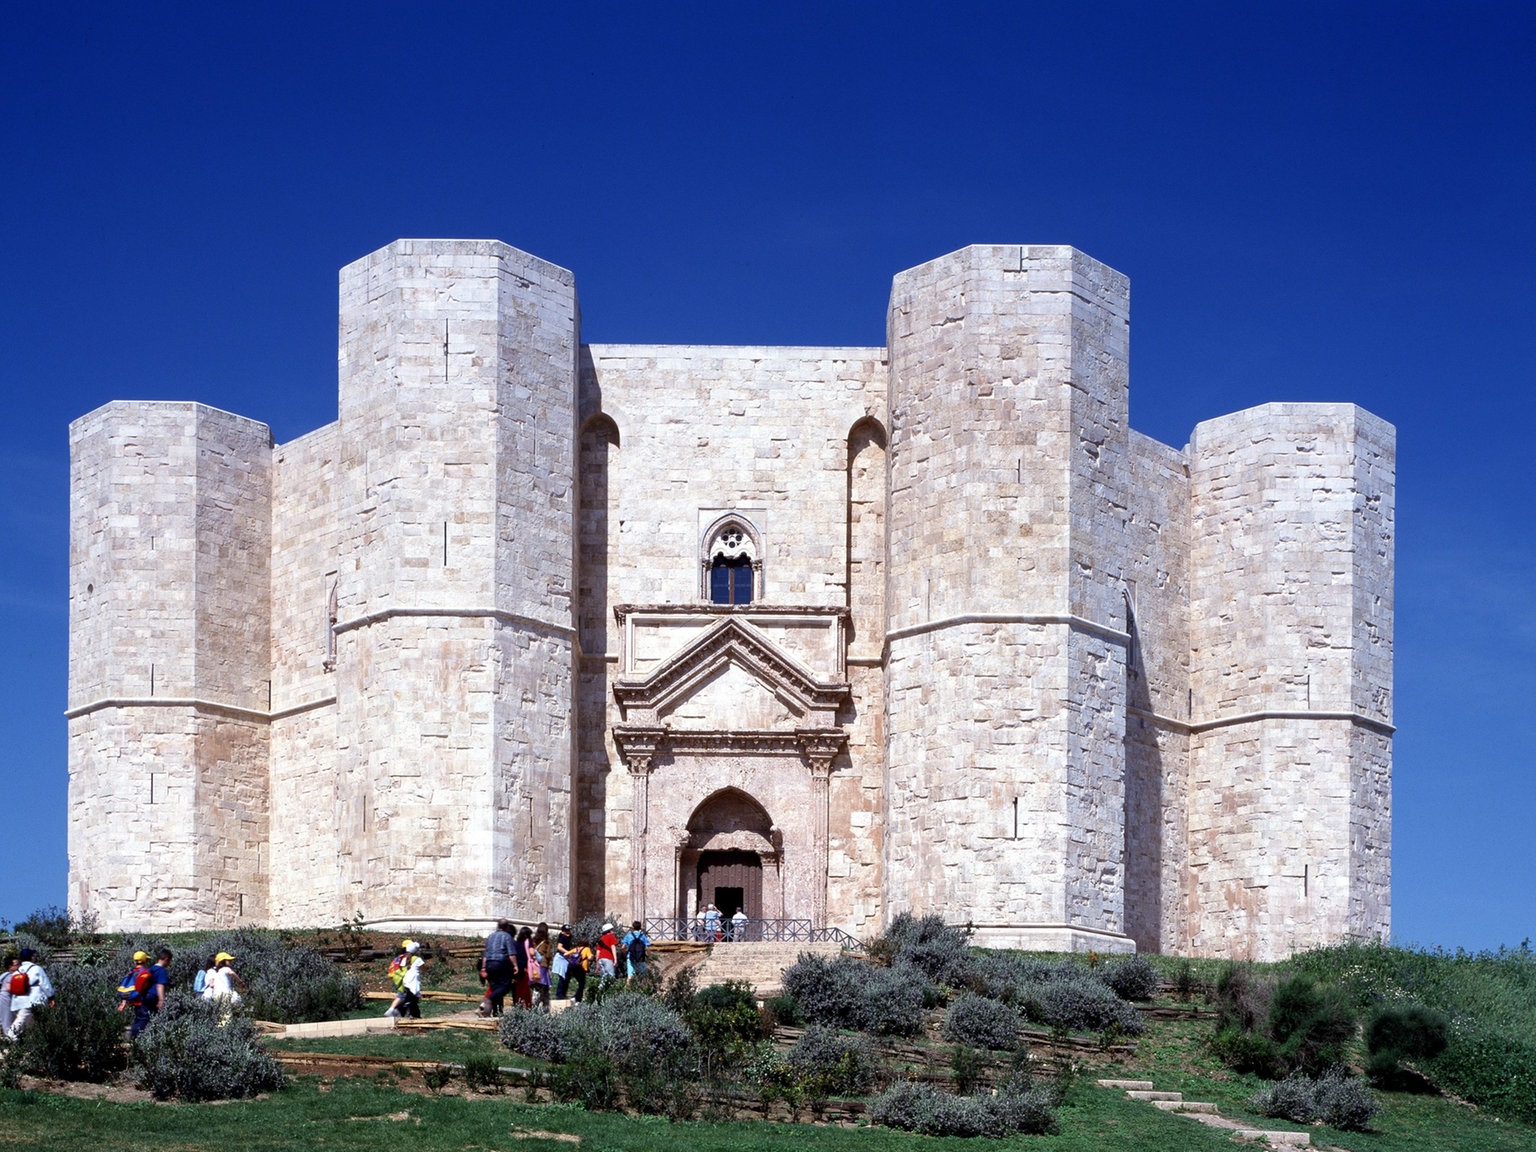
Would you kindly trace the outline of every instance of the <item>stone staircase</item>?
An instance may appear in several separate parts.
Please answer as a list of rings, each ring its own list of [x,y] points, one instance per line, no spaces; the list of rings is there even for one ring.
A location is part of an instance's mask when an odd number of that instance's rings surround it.
[[[1128,1098],[1147,1102],[1161,1110],[1182,1115],[1211,1127],[1230,1131],[1234,1139],[1252,1142],[1262,1141],[1271,1146],[1301,1147],[1310,1146],[1310,1136],[1307,1132],[1255,1128],[1220,1115],[1214,1103],[1184,1100],[1182,1093],[1156,1090],[1152,1081],[1099,1078],[1097,1082],[1100,1087],[1123,1090]]]
[[[775,942],[721,942],[694,953],[675,952],[665,957],[662,970],[666,978],[685,967],[694,967],[698,987],[720,984],[728,980],[744,980],[751,984],[760,999],[775,996],[782,992],[782,972],[794,964],[802,954],[813,954],[831,958],[843,953],[842,945],[834,943]]]

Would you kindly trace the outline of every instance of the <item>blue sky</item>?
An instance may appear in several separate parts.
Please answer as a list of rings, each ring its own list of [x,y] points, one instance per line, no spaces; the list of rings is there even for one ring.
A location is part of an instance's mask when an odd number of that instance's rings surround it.
[[[881,344],[891,275],[971,242],[1071,243],[1132,278],[1132,424],[1177,447],[1199,420],[1270,400],[1354,400],[1398,426],[1394,933],[1404,942],[1485,948],[1536,936],[1532,700],[1536,695],[1531,466],[1536,320],[1536,10],[1530,3],[885,3],[873,4],[363,4],[31,5],[8,12],[0,77],[0,400],[0,592],[4,883],[0,918],[65,901],[67,422],[112,398],[195,399],[268,422],[280,442],[335,419],[336,270],[400,236],[496,237],[575,271],[589,342]]]

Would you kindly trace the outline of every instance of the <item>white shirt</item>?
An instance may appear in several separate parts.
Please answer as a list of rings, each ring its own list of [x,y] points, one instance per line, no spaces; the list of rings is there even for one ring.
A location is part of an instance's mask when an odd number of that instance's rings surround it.
[[[11,999],[11,1009],[18,1014],[23,1008],[41,1006],[54,997],[54,989],[45,971],[33,961],[25,961],[20,966],[19,971],[27,974],[30,984],[29,993],[19,996],[13,995]],[[8,983],[12,974],[8,974],[4,977]]]

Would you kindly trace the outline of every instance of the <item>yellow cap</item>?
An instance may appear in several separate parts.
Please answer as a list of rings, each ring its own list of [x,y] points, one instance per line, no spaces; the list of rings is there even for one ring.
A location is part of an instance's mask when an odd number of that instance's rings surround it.
[[[215,957],[215,963],[218,964],[227,961],[231,961],[235,958],[233,955],[226,952],[220,952]]]
[[[138,962],[150,959],[149,953],[139,950],[134,952],[132,958],[134,962]]]

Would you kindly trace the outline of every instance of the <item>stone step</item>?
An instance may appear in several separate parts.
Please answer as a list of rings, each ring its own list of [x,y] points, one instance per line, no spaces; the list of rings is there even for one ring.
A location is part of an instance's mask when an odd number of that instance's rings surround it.
[[[358,1019],[290,1024],[279,1035],[283,1038],[334,1038],[391,1032],[396,1030],[397,1019],[392,1017],[370,1017]]]
[[[1238,1128],[1234,1134],[1237,1139],[1256,1142],[1261,1141],[1273,1146],[1279,1145],[1295,1147],[1310,1146],[1310,1135],[1305,1132],[1243,1128]]]
[[[1183,1099],[1181,1092],[1162,1091],[1146,1089],[1128,1090],[1126,1094],[1128,1098],[1156,1103],[1161,1102],[1181,1103]]]
[[[1214,1103],[1202,1101],[1166,1100],[1155,1099],[1151,1101],[1154,1106],[1164,1111],[1179,1113],[1194,1113],[1217,1114],[1217,1107]]]
[[[1105,1088],[1132,1091],[1149,1091],[1153,1089],[1154,1085],[1153,1081],[1105,1078],[1097,1080],[1097,1085]]]
[[[710,950],[709,957],[695,967],[695,977],[698,987],[705,987],[731,980],[748,982],[759,997],[775,995],[781,990],[783,971],[797,962],[801,955],[812,954],[832,958],[842,952],[840,945],[828,943],[782,942],[734,942],[717,944]]]

